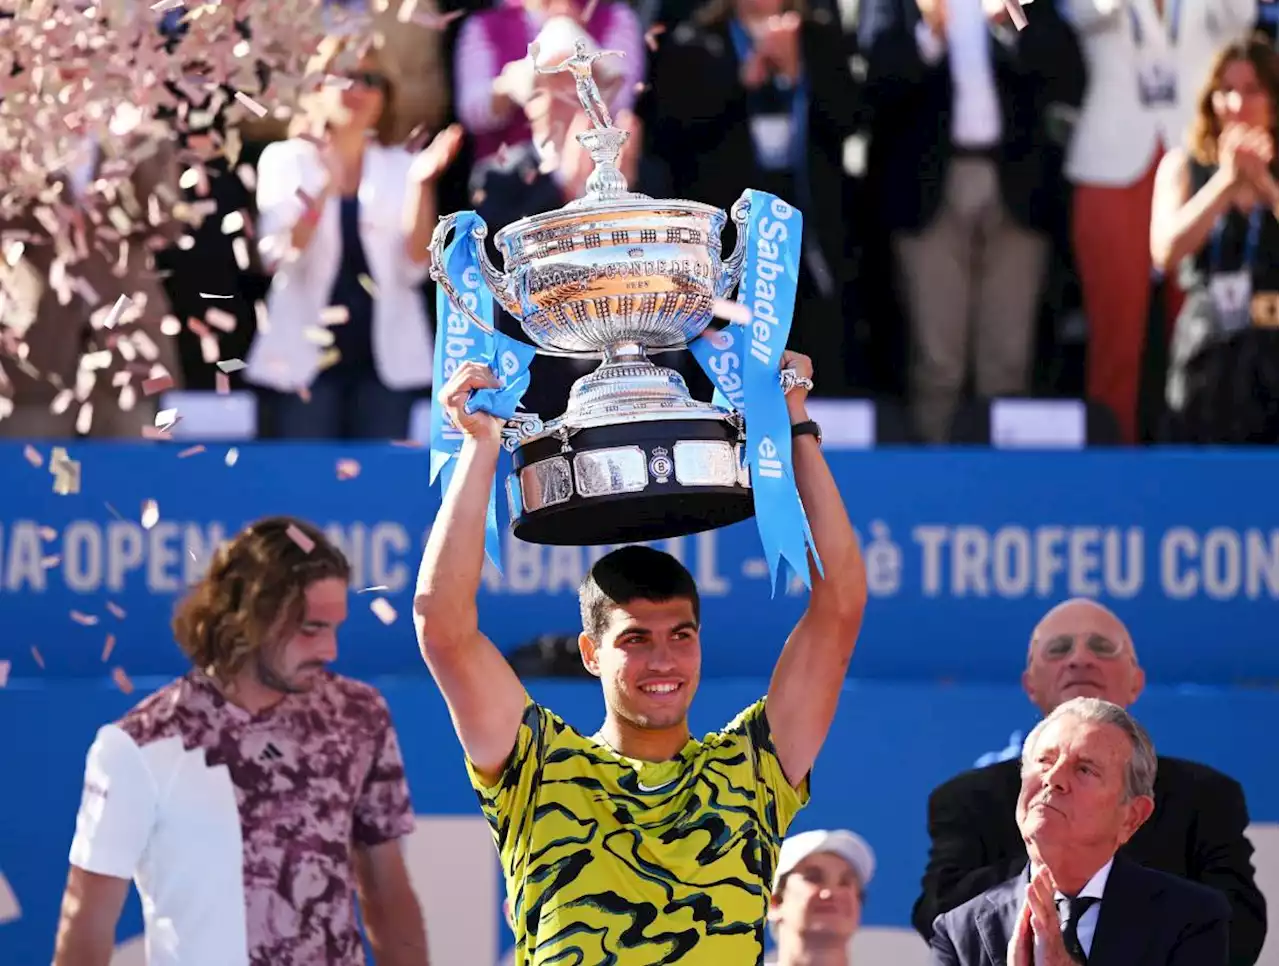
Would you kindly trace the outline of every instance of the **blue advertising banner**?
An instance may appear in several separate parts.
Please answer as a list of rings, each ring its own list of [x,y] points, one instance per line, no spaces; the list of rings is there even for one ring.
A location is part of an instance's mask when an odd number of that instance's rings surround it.
[[[1093,596],[1112,606],[1130,626],[1151,681],[1221,683],[1277,680],[1277,460],[1272,454],[1209,451],[1020,453],[976,451],[832,452],[829,459],[867,553],[871,601],[851,673],[860,678],[1016,681],[1032,627],[1047,608],[1069,596]],[[185,666],[168,629],[176,596],[201,573],[212,547],[254,518],[287,512],[320,524],[348,552],[354,567],[352,608],[337,669],[360,677],[423,672],[409,618],[420,551],[440,498],[430,486],[428,450],[389,446],[259,444],[181,451],[169,444],[72,444],[67,455],[80,464],[80,492],[58,496],[49,469],[50,448],[0,444],[0,654],[13,676],[100,676],[110,670],[101,657],[111,637],[111,661],[133,676],[178,673]],[[730,528],[660,543],[693,571],[704,598],[704,676],[766,676],[804,605],[805,588],[797,581],[770,600],[767,568],[753,520]],[[576,590],[586,571],[607,548],[542,547],[506,537],[503,574],[487,570],[479,599],[482,628],[507,651],[544,633],[577,633]]]
[[[927,855],[926,808],[929,790],[1035,724],[1035,715],[1016,683],[994,686],[853,682],[847,683],[831,733],[814,769],[811,803],[799,813],[792,831],[847,826],[863,835],[877,853],[877,871],[869,890],[856,962],[891,966],[926,966],[926,947],[909,925]],[[48,966],[83,779],[84,756],[98,726],[118,717],[160,681],[141,681],[131,696],[96,682],[25,680],[0,693],[0,766],[0,962],[7,966]],[[502,896],[493,844],[466,776],[444,702],[428,680],[375,680],[388,702],[401,744],[419,826],[405,848],[415,887],[426,911],[433,963],[449,966],[494,966],[513,938],[500,918]],[[1162,753],[1209,763],[1241,781],[1249,806],[1258,882],[1273,913],[1280,901],[1276,884],[1277,742],[1275,689],[1152,687],[1133,706]],[[767,690],[767,679],[704,681],[694,701],[691,725],[696,734],[717,729]],[[598,728],[604,709],[597,683],[530,681],[531,695],[587,734]],[[140,906],[131,897],[118,933],[121,950],[112,966],[142,966]],[[1260,963],[1276,963],[1274,918],[1271,938]],[[365,648],[364,639],[348,635],[355,647]]]

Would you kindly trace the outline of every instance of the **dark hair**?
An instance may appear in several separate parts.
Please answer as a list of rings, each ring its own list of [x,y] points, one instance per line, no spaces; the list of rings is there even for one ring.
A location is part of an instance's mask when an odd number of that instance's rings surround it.
[[[1191,156],[1201,164],[1210,165],[1217,163],[1217,141],[1223,131],[1212,102],[1228,66],[1237,62],[1248,62],[1253,69],[1260,86],[1271,100],[1270,128],[1274,138],[1277,126],[1277,85],[1280,80],[1277,64],[1277,51],[1265,34],[1257,33],[1231,42],[1220,49],[1214,59],[1198,98],[1195,118],[1192,123],[1188,140]]]
[[[306,588],[317,580],[329,578],[350,579],[348,559],[314,525],[296,518],[281,516],[256,521],[218,549],[205,575],[178,604],[172,626],[176,640],[193,664],[226,685],[272,640],[291,633],[303,620]]]
[[[578,591],[583,631],[594,640],[600,640],[607,625],[609,611],[616,606],[623,606],[636,600],[663,602],[678,599],[687,599],[692,603],[695,621],[700,621],[700,602],[696,583],[687,569],[672,555],[641,545],[633,545],[619,548],[607,554],[594,564]]]

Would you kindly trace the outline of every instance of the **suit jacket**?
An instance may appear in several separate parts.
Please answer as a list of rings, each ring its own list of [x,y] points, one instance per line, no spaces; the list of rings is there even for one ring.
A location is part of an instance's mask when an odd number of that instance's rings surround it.
[[[1218,48],[1245,32],[1255,19],[1259,4],[1254,0],[1168,0],[1164,5],[1167,14],[1177,11],[1176,45],[1170,45],[1168,27],[1163,25],[1153,0],[1065,0],[1066,15],[1078,29],[1088,65],[1090,82],[1070,148],[1066,172],[1073,182],[1109,186],[1131,185],[1147,172],[1163,142],[1165,148],[1182,144],[1195,114],[1200,92]],[[1176,101],[1163,107],[1144,108],[1139,98],[1137,77],[1142,52],[1159,48],[1177,74]],[[1147,25],[1142,31],[1143,47],[1136,45],[1132,17]]]
[[[1232,966],[1254,966],[1266,937],[1266,903],[1254,880],[1251,845],[1244,834],[1249,818],[1240,784],[1206,765],[1163,756],[1158,759],[1154,813],[1119,853],[1148,867],[1218,889],[1231,905],[1230,938]],[[1014,818],[1020,783],[1020,765],[1016,759],[965,772],[932,791],[927,814],[932,847],[921,890],[913,910],[913,923],[924,938],[930,938],[935,917],[964,903],[1024,868],[1028,857]]]
[[[1228,922],[1231,910],[1219,892],[1170,875],[1145,868],[1117,854],[1106,885],[1089,954],[1089,966],[1226,966],[1228,959]],[[937,918],[930,944],[933,966],[1006,966],[1006,951],[1026,896],[1027,882],[1024,872]]]
[[[932,64],[923,60],[914,31],[921,18],[913,0],[874,0],[865,33],[869,47],[865,102],[869,130],[868,179],[877,185],[885,227],[892,231],[920,231],[931,222],[940,204],[952,150],[953,85],[948,53]],[[1027,7],[1028,27],[1018,32],[1012,25],[993,27],[989,49],[1002,118],[1002,140],[996,150],[1003,200],[1015,219],[1026,226],[1050,232],[1065,213],[1060,173],[1064,134],[1054,122],[1068,109],[1079,105],[1085,91],[1084,59],[1074,34],[1051,3]]]
[[[137,330],[143,332],[159,353],[155,360],[136,357],[137,376],[149,361],[163,365],[178,383],[180,376],[173,341],[159,330],[170,307],[154,262],[154,248],[176,241],[185,226],[170,217],[179,198],[178,163],[171,142],[139,131],[124,137],[116,149],[105,143],[97,153],[93,178],[105,176],[104,167],[126,166],[129,172],[112,181],[108,194],[69,204],[83,213],[85,229],[81,246],[71,231],[52,236],[47,226],[68,216],[54,213],[58,204],[67,205],[70,188],[64,175],[52,176],[52,185],[61,184],[61,194],[48,196],[56,202],[24,200],[0,219],[0,236],[25,243],[22,257],[12,267],[0,262],[0,331],[9,330],[0,342],[0,362],[12,381],[7,387],[0,378],[0,391],[18,403],[49,402],[61,388],[73,386],[81,357],[90,348],[102,349]],[[121,294],[128,297],[140,314],[109,331],[90,332],[91,317],[108,312]],[[97,371],[98,384],[110,384],[114,371],[127,365],[118,352],[113,352],[111,367]],[[56,278],[64,273],[70,284],[60,285]],[[21,358],[14,348],[25,342]]]

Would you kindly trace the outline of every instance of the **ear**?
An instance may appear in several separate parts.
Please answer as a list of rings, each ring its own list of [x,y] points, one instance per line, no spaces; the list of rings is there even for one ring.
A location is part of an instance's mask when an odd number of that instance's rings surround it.
[[[774,892],[770,894],[767,915],[767,922],[775,925],[781,920],[781,912],[780,908],[781,902],[781,897],[779,892]]]
[[[1139,666],[1135,666],[1131,691],[1128,704],[1132,705],[1139,698],[1145,686],[1145,671]]]
[[[1030,669],[1025,669],[1021,676],[1021,682],[1025,692],[1033,705],[1041,707],[1040,702],[1033,686]]]
[[[1126,805],[1127,815],[1121,829],[1121,838],[1120,845],[1125,844],[1150,817],[1154,810],[1154,799],[1149,796],[1139,796],[1130,800]]]
[[[578,645],[583,665],[589,673],[596,677],[600,677],[597,643],[584,632],[579,634]]]

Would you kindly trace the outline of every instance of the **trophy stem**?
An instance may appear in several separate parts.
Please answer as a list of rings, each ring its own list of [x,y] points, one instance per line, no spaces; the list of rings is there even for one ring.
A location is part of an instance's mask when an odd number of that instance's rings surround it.
[[[643,345],[636,342],[619,342],[605,347],[603,355],[603,366],[631,364],[631,365],[648,363],[649,361]]]

